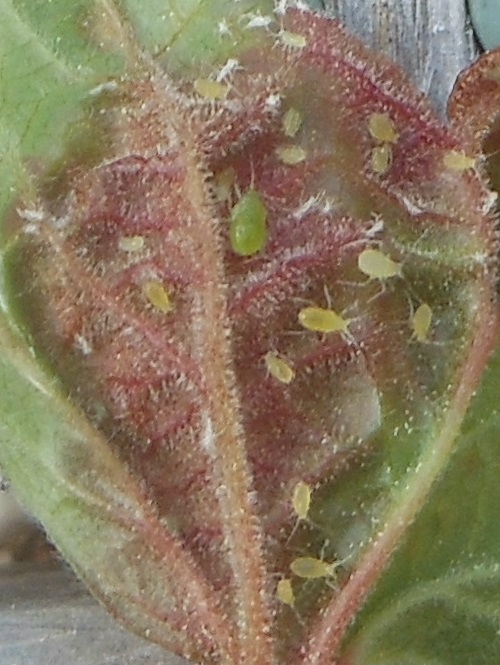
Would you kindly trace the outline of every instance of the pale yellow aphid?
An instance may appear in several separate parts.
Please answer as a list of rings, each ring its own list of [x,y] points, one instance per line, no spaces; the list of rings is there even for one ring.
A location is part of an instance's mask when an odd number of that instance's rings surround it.
[[[300,49],[304,48],[307,44],[307,40],[305,36],[301,34],[283,30],[279,32],[279,36],[280,40],[284,46],[291,48],[295,48]]]
[[[271,351],[266,354],[264,358],[267,370],[269,374],[282,383],[287,384],[291,383],[295,376],[295,371],[291,365],[284,359],[279,357],[276,352]]]
[[[453,150],[445,154],[443,161],[445,166],[450,169],[457,171],[464,171],[476,167],[476,159],[468,156],[462,152]]]
[[[277,148],[275,152],[279,160],[283,163],[287,165],[295,165],[305,161],[307,154],[305,150],[301,147],[296,145],[285,145]]]
[[[349,335],[349,321],[345,319],[339,314],[333,310],[315,306],[308,306],[299,311],[298,320],[301,325],[308,330],[321,333],[330,333],[339,332]]]
[[[329,563],[320,559],[309,557],[298,557],[292,561],[290,568],[293,574],[303,579],[317,579],[336,576],[336,569],[340,564],[337,562]]]
[[[359,270],[369,277],[382,280],[401,275],[401,264],[395,261],[378,249],[364,249],[359,255],[357,261]]]
[[[312,491],[310,486],[306,483],[300,480],[294,487],[292,495],[292,504],[294,511],[299,519],[300,520],[306,520],[308,517],[311,501]]]
[[[399,133],[397,132],[393,121],[387,113],[373,113],[370,117],[368,123],[368,129],[372,137],[376,140],[382,143],[396,143],[399,138]]]
[[[290,579],[284,578],[279,581],[277,585],[276,593],[277,597],[282,603],[294,608],[295,601],[295,597],[292,585]]]
[[[132,236],[124,236],[119,238],[118,242],[118,246],[120,250],[131,253],[139,251],[143,249],[145,244],[145,240],[143,236],[137,235]]]
[[[299,111],[295,108],[291,106],[285,113],[282,120],[282,123],[284,134],[289,137],[292,138],[296,135],[300,128],[302,123],[302,116]]]
[[[427,337],[432,321],[432,308],[427,304],[423,302],[417,309],[413,315],[412,322],[413,334],[418,342],[423,342],[427,341]]]
[[[229,92],[230,86],[221,82],[215,81],[208,79],[196,79],[193,84],[194,90],[202,97],[209,100],[216,100],[225,99]]]
[[[152,280],[144,283],[142,287],[142,290],[146,298],[155,309],[163,313],[170,313],[173,309],[173,303],[167,291],[161,282]]]
[[[374,147],[371,152],[370,158],[371,166],[374,172],[380,174],[386,173],[390,167],[392,162],[392,149],[390,144],[386,143],[381,145]]]
[[[231,199],[232,188],[234,184],[236,175],[234,167],[228,167],[215,176],[214,187],[214,192],[216,200],[223,203]]]

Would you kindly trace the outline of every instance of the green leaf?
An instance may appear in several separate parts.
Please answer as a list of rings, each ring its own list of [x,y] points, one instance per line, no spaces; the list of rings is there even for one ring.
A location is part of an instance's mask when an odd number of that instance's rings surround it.
[[[29,164],[43,171],[47,165],[64,158],[70,144],[73,161],[79,149],[87,152],[101,142],[95,137],[96,127],[89,126],[90,104],[100,91],[106,91],[106,83],[142,65],[142,47],[149,51],[163,67],[165,63],[178,74],[194,70],[199,75],[216,62],[222,64],[252,40],[258,40],[262,30],[244,30],[252,16],[264,14],[272,9],[272,0],[248,0],[236,3],[232,0],[150,0],[146,3],[125,0],[119,6],[111,0],[56,0],[49,2],[34,0],[0,0],[0,182],[0,216],[4,215],[12,203],[15,190],[30,190]]]
[[[352,658],[349,663],[364,665],[399,664],[467,665],[475,660],[491,665],[500,661],[500,533],[498,522],[500,511],[500,458],[498,448],[500,440],[500,420],[498,390],[500,383],[500,348],[491,360],[479,391],[465,420],[452,463],[409,533],[368,605],[358,618],[347,651]]]
[[[223,64],[228,58],[233,58],[247,45],[256,41],[264,30],[246,30],[248,24],[258,16],[274,23],[273,0],[179,0],[149,0],[146,4],[132,0],[121,0],[120,4],[124,9],[142,46],[158,61],[172,73],[198,75],[212,70],[215,63]]]

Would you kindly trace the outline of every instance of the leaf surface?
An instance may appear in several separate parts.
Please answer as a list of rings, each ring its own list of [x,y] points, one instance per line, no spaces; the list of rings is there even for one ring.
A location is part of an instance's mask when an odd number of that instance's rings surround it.
[[[466,409],[496,339],[496,244],[491,193],[481,175],[482,146],[471,128],[444,126],[396,67],[368,51],[333,21],[293,8],[266,15],[267,4],[199,2],[171,5],[168,16],[153,2],[140,14],[134,3],[98,4],[102,23],[91,22],[97,6],[74,6],[94,41],[83,40],[70,19],[65,64],[70,102],[59,131],[47,155],[36,131],[16,158],[28,176],[5,217],[3,263],[4,354],[4,381],[14,388],[1,407],[5,413],[0,459],[28,505],[40,516],[52,538],[102,601],[134,630],[194,660],[210,663],[300,663],[327,665],[339,654],[345,633],[450,460]],[[373,643],[386,642],[402,612],[410,623],[432,598],[425,579],[399,595],[400,612],[375,598],[364,629],[355,628],[346,657],[364,660]],[[439,573],[435,596],[444,607],[477,591],[473,620],[491,608],[483,592],[494,571],[489,563],[484,568]],[[63,59],[52,54],[54,36],[32,3],[23,6],[23,26],[36,24],[52,67],[59,71]],[[235,221],[258,242],[242,252],[231,231]],[[41,97],[34,94],[31,103],[36,122]],[[409,658],[422,659],[417,640]],[[88,71],[73,63],[87,56]],[[39,158],[34,169],[25,157]]]

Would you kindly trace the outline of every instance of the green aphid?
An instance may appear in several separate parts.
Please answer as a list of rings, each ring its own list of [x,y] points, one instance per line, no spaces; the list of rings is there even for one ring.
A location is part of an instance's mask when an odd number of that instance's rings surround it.
[[[260,194],[255,189],[249,189],[240,199],[236,205],[231,210],[230,233],[230,240],[231,246],[234,252],[242,256],[251,256],[261,251],[264,247],[267,241],[268,236],[267,221],[267,210]]]

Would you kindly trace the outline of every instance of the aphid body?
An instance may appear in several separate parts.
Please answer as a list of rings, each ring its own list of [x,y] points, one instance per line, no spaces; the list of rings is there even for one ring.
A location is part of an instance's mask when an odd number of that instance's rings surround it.
[[[371,152],[371,166],[374,172],[380,174],[386,173],[390,167],[392,162],[392,149],[390,144],[385,143],[381,145],[374,147]]]
[[[287,165],[296,165],[306,160],[307,154],[305,150],[301,147],[296,145],[285,145],[277,148],[275,152],[279,160],[283,163]]]
[[[157,310],[165,314],[171,312],[173,309],[173,303],[167,291],[161,282],[153,280],[144,283],[142,289],[145,296],[152,306]]]
[[[357,261],[359,270],[369,277],[382,280],[401,275],[401,264],[395,261],[378,249],[364,249],[359,255]]]
[[[290,107],[285,113],[283,117],[282,123],[284,134],[288,137],[293,138],[297,133],[301,126],[302,122],[302,117],[299,111],[295,107]]]
[[[340,565],[339,562],[335,562],[329,563],[320,559],[309,557],[298,557],[292,561],[290,568],[294,575],[303,579],[317,579],[336,576],[336,568]]]
[[[278,581],[276,592],[277,597],[282,603],[287,605],[294,608],[295,601],[295,597],[292,585],[290,579],[284,578]]]
[[[368,123],[368,129],[372,137],[376,140],[382,143],[396,143],[399,138],[399,134],[396,130],[394,123],[387,113],[373,113],[370,117]]]
[[[349,335],[349,321],[345,319],[339,314],[333,310],[315,306],[304,307],[299,313],[298,316],[299,323],[308,330],[321,333],[329,333],[340,332]]]
[[[216,175],[214,179],[214,194],[217,201],[222,203],[230,200],[232,190],[235,180],[235,171],[233,167],[228,167]]]
[[[307,44],[307,40],[305,36],[300,34],[282,30],[278,35],[281,42],[285,47],[296,49],[300,49],[304,48]]]
[[[276,352],[268,352],[264,357],[267,370],[271,376],[272,376],[281,383],[288,384],[295,378],[295,371],[291,365],[284,359],[279,357]]]
[[[444,165],[448,168],[452,170],[459,171],[464,171],[476,167],[476,159],[468,156],[462,152],[453,150],[445,154],[443,159]]]
[[[418,342],[426,342],[428,334],[432,321],[432,308],[427,304],[423,302],[417,309],[413,315],[412,322],[413,334]]]
[[[230,86],[221,82],[215,81],[208,79],[196,79],[193,84],[194,90],[202,97],[208,100],[218,100],[225,99],[229,92]]]
[[[295,486],[292,495],[292,504],[294,511],[299,519],[300,520],[306,520],[308,517],[311,501],[311,497],[312,493],[311,488],[308,484],[300,480]]]
[[[145,244],[145,240],[143,236],[137,235],[132,236],[123,236],[119,238],[118,242],[118,246],[120,250],[131,253],[139,251],[143,249]]]
[[[260,194],[254,189],[249,189],[240,199],[232,209],[231,213],[230,228],[230,240],[231,246],[234,252],[242,256],[250,256],[255,254],[263,249],[267,241],[268,236],[267,221],[267,210]]]

